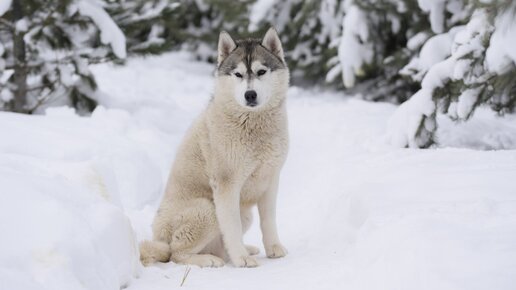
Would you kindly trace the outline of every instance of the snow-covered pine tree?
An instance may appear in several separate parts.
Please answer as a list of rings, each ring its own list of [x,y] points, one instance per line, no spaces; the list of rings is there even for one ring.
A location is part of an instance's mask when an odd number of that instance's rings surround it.
[[[363,97],[370,100],[386,100],[398,103],[405,100],[419,88],[418,82],[399,74],[400,69],[404,67],[416,53],[429,28],[428,20],[419,8],[416,1],[410,0],[346,0],[342,3],[345,16],[341,22],[342,32],[338,41],[338,61],[332,69],[327,74],[328,81],[336,80],[339,75],[345,88],[355,92],[364,92]]]
[[[193,1],[183,0],[182,6],[185,11],[183,21],[183,35],[184,47],[195,52],[199,59],[215,62],[216,48],[219,32],[224,30],[235,36],[243,37],[247,37],[251,36],[246,28],[249,26],[249,11],[251,4],[256,0],[244,0],[227,2],[223,0],[197,0]]]
[[[128,54],[133,55],[159,54],[179,47],[179,44],[185,40],[185,31],[187,16],[193,12],[188,10],[190,5],[194,5],[193,1],[170,0],[139,0],[125,1],[119,0],[110,2],[104,7],[123,32],[126,37],[127,50]]]
[[[514,49],[516,42],[516,2],[509,0],[497,1],[467,2],[462,11],[474,11],[467,18],[467,25],[454,27],[433,37],[435,44],[428,40],[421,50],[419,63],[431,63],[425,66],[417,65],[411,67],[423,68],[424,72],[421,83],[421,88],[411,99],[400,106],[391,119],[389,126],[389,137],[391,142],[397,146],[428,147],[436,141],[434,135],[437,129],[436,116],[438,112],[443,113],[456,120],[466,120],[471,117],[475,109],[484,104],[502,114],[515,111],[516,105],[516,53]],[[442,9],[430,10],[430,18],[443,23],[449,23]],[[432,4],[436,4],[420,0],[420,5]],[[422,53],[427,46],[431,47],[427,53]],[[415,69],[416,77],[420,72]],[[432,16],[432,13],[442,14]]]
[[[336,62],[337,48],[335,40],[340,34],[343,14],[341,1],[337,0],[292,0],[280,1],[256,0],[234,1],[229,6],[227,1],[217,0],[198,0],[194,1],[180,0],[178,5],[168,18],[174,21],[159,20],[160,23],[164,21],[162,33],[163,43],[168,43],[170,47],[180,47],[193,51],[200,59],[214,61],[218,32],[225,30],[231,34],[241,37],[256,37],[263,34],[270,26],[274,26],[280,33],[287,53],[287,58],[294,78],[298,77],[304,80],[324,81],[326,73]],[[135,39],[145,43],[147,37],[146,33],[134,33],[127,29],[124,21],[119,21],[118,13],[114,13],[114,18],[127,36],[129,53],[134,52],[131,39],[135,35]],[[144,2],[157,1],[151,0],[139,0]],[[126,5],[122,10],[128,10]],[[110,5],[109,11],[113,11]]]
[[[293,80],[302,79],[300,80],[324,81],[326,73],[336,61],[337,48],[334,41],[342,31],[340,26],[343,13],[341,1],[333,0],[326,0],[318,1],[314,0],[304,1],[299,0],[273,1],[259,0],[251,7],[251,16],[250,31],[257,31],[259,35],[264,33],[270,26],[274,26],[280,33],[282,39]]]
[[[88,64],[126,58],[125,36],[103,8],[105,1],[95,0],[63,0],[59,1],[39,0],[1,0],[0,11],[0,110],[31,113],[39,109],[43,104],[52,103],[70,104],[81,112],[92,110],[96,104],[95,98],[96,82],[88,67]]]

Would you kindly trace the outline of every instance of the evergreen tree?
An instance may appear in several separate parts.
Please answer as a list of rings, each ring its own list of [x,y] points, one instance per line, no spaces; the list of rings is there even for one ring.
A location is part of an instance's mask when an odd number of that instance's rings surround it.
[[[158,54],[178,48],[180,43],[186,39],[184,33],[186,17],[188,13],[186,5],[187,1],[171,0],[134,0],[130,1],[118,0],[109,4],[104,7],[123,32],[126,37],[127,52],[131,55],[137,55]]]
[[[0,15],[0,110],[8,110],[18,112],[31,113],[39,109],[41,105],[53,102],[70,104],[81,112],[91,111],[96,105],[95,97],[96,83],[88,67],[89,64],[126,58],[125,37],[101,5],[102,1],[81,0],[77,1],[67,0],[15,0],[9,1]]]
[[[326,73],[336,61],[337,50],[335,39],[341,34],[341,25],[343,14],[343,9],[341,1],[329,0],[310,0],[306,1],[299,0],[275,1],[270,7],[254,6],[262,9],[266,8],[265,11],[252,11],[253,15],[257,14],[262,17],[254,20],[250,27],[253,31],[259,29],[259,34],[263,34],[270,26],[274,26],[279,32],[285,49],[285,56],[289,65],[294,82],[298,80],[306,81],[311,80],[315,82],[324,82]]]
[[[342,82],[347,89],[353,88],[352,92],[364,92],[363,97],[370,100],[385,100],[397,103],[404,101],[419,88],[418,82],[399,74],[400,69],[404,67],[416,54],[417,44],[413,45],[412,49],[407,48],[407,44],[411,39],[420,37],[425,34],[428,27],[428,21],[421,11],[417,7],[416,1],[408,0],[366,0],[362,1],[354,0],[347,0],[344,4],[345,16],[342,24],[343,30],[338,49],[338,63],[328,75],[330,77],[340,73],[342,77]]]
[[[129,55],[137,55],[158,54],[172,50],[188,50],[197,55],[199,59],[214,61],[215,50],[219,31],[225,30],[236,35],[248,36],[247,27],[249,23],[249,7],[255,1],[251,0],[234,1],[218,0],[134,0],[130,1],[122,0],[111,1],[105,8],[127,37],[127,50]]]
[[[199,0],[193,1],[183,0],[181,6],[184,12],[181,18],[182,27],[183,47],[195,53],[199,59],[216,62],[216,48],[219,32],[223,30],[228,32],[232,35],[238,35],[242,37],[247,37],[251,36],[248,31],[249,21],[249,9],[254,0],[229,1],[223,0]]]
[[[475,109],[484,104],[488,105],[501,114],[514,112],[516,105],[516,56],[513,45],[516,41],[516,22],[513,18],[516,14],[516,3],[508,0],[490,3],[470,2],[473,13],[469,16],[465,27],[457,27],[457,31],[453,32],[453,40],[448,44],[442,37],[440,49],[446,52],[442,60],[435,61],[430,65],[421,82],[422,88],[408,101],[401,105],[391,120],[389,127],[389,134],[391,142],[399,146],[422,147],[428,147],[436,141],[434,136],[437,129],[436,116],[438,112],[446,114],[453,119],[461,121],[466,120],[472,116]],[[435,16],[436,19],[447,19],[443,16],[439,17]],[[434,55],[443,53],[435,50]],[[434,49],[440,48],[434,45]],[[433,56],[429,54],[426,58]]]
[[[511,0],[488,1],[466,0],[291,0],[280,1],[260,0],[227,1],[223,0],[21,0],[4,0],[0,5],[0,109],[22,112],[32,112],[50,101],[70,104],[82,111],[88,111],[95,107],[95,80],[88,68],[89,64],[107,61],[124,62],[126,48],[129,55],[155,54],[182,49],[193,51],[199,59],[215,61],[218,32],[224,30],[241,37],[262,35],[269,26],[275,26],[281,36],[294,83],[311,82],[326,83],[373,101],[385,100],[398,103],[411,99],[401,106],[392,121],[391,134],[396,144],[423,147],[432,144],[437,126],[435,116],[440,111],[455,120],[467,120],[479,105],[488,104],[501,114],[515,111],[515,56],[513,51],[515,30],[513,18],[516,10]]]

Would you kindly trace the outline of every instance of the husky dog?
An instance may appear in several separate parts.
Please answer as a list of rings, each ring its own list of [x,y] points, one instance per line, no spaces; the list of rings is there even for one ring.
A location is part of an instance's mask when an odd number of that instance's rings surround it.
[[[279,240],[276,224],[276,198],[280,173],[288,152],[288,138],[286,106],[286,96],[289,80],[289,72],[284,60],[282,45],[275,29],[270,28],[262,39],[243,39],[235,42],[227,32],[220,32],[218,47],[218,63],[214,96],[206,109],[188,131],[177,153],[165,194],[153,223],[153,241],[142,241],[140,248],[141,260],[144,266],[157,261],[164,262],[173,261],[177,263],[216,267],[223,266],[228,259],[237,267],[255,267],[259,264],[253,256],[259,252],[257,247],[243,245],[243,235],[253,222],[251,210],[254,205],[258,206],[263,241],[267,257],[276,258],[285,256],[287,252]]]

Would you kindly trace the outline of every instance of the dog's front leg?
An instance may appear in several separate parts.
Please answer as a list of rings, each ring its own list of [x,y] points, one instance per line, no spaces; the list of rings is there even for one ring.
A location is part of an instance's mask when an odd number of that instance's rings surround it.
[[[257,261],[252,257],[249,254],[243,243],[242,223],[240,213],[240,192],[241,188],[238,184],[232,183],[217,182],[215,185],[214,200],[219,227],[222,234],[225,247],[233,264],[238,267],[254,267],[258,266]]]
[[[263,241],[267,257],[272,258],[278,258],[283,257],[287,254],[287,250],[281,243],[279,239],[276,222],[276,202],[279,180],[279,174],[276,174],[268,189],[259,201],[258,203],[258,207],[260,218],[260,223],[263,239]]]

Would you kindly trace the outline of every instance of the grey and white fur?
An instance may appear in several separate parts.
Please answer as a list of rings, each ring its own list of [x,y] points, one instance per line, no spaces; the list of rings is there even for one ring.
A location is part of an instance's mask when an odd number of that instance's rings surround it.
[[[222,32],[219,37],[218,50],[218,62],[213,100],[188,131],[178,151],[170,175],[166,191],[153,223],[153,241],[143,241],[140,245],[141,262],[145,265],[158,261],[163,262],[173,261],[177,263],[219,267],[229,260],[237,267],[255,267],[259,264],[253,256],[259,252],[257,247],[243,245],[243,235],[252,223],[251,207],[258,206],[263,242],[267,258],[284,257],[288,253],[279,238],[276,223],[276,198],[281,169],[286,159],[288,148],[288,135],[286,107],[286,97],[289,81],[289,72],[284,59],[282,44],[276,31],[271,27],[262,39],[247,39],[234,41],[228,33]]]

